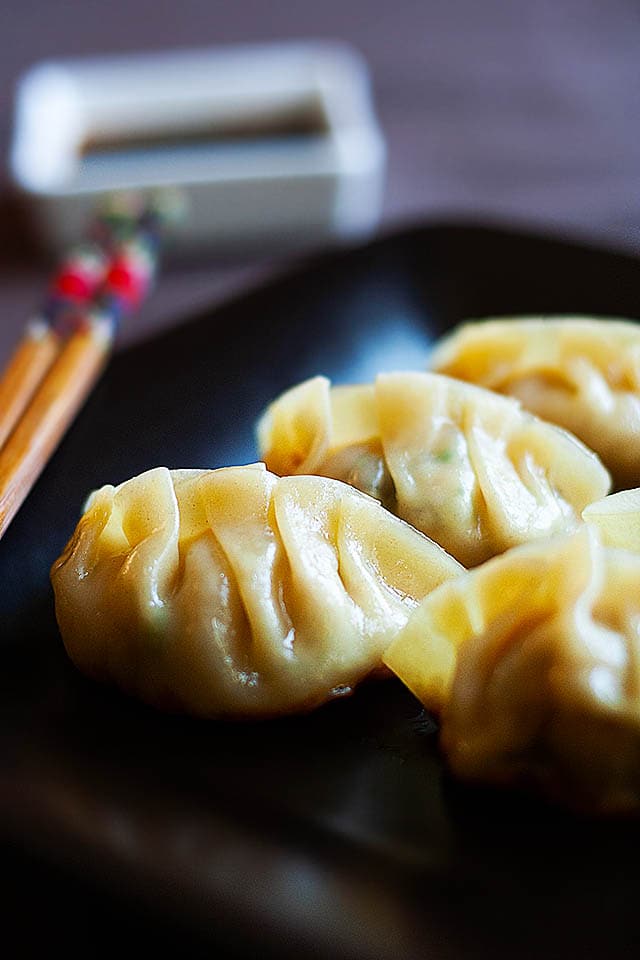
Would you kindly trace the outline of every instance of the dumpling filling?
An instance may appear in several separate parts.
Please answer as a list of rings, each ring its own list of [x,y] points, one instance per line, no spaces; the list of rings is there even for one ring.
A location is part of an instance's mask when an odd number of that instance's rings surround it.
[[[595,454],[570,434],[523,411],[518,402],[447,377],[424,373],[396,373],[378,376],[374,384],[331,388],[328,379],[319,376],[286,392],[269,407],[258,425],[259,447],[268,467],[281,475],[310,473],[339,478],[374,496],[395,513],[440,544],[466,566],[474,566],[520,543],[577,529],[584,506],[608,493],[611,479]]]
[[[478,321],[462,325],[437,345],[431,357],[430,366],[434,370],[517,398],[526,409],[547,420],[568,429],[596,452],[612,475],[616,488],[637,486],[640,481],[640,323],[616,319],[579,317],[549,318],[520,318]]]

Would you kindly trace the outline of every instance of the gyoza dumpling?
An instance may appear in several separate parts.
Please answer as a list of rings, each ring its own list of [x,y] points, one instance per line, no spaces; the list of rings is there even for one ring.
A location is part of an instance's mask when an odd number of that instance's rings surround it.
[[[430,359],[432,369],[518,398],[526,409],[571,431],[597,453],[611,473],[616,487],[638,486],[640,482],[640,325],[631,321],[582,318],[525,319],[475,321],[459,328],[437,346]]]
[[[269,407],[258,425],[259,446],[268,467],[279,474],[318,474],[338,478],[380,499],[387,508],[433,539],[468,567],[520,543],[576,528],[583,508],[609,491],[610,478],[595,454],[566,432],[525,413],[516,401],[435,373],[403,373],[381,374],[373,385],[332,387],[325,377],[316,377],[286,392]]]
[[[92,495],[73,537],[52,570],[58,622],[68,654],[80,669],[97,678],[110,680],[148,702],[201,715],[264,716],[303,710],[350,691],[357,682],[380,667],[381,654],[420,600],[439,583],[462,572],[460,565],[432,542],[384,510],[377,502],[336,481],[313,477],[277,478],[260,464],[209,471],[151,470],[118,486],[105,486]]]
[[[421,605],[383,657],[386,663],[428,707],[441,713],[441,744],[452,771],[464,779],[534,785],[553,796],[585,809],[624,810],[640,805],[640,556],[605,547],[586,526],[570,536],[516,548],[434,591]]]
[[[609,546],[627,549],[640,553],[640,488],[635,488],[610,495],[587,506],[583,511],[582,515],[585,522],[596,530],[602,542]]]

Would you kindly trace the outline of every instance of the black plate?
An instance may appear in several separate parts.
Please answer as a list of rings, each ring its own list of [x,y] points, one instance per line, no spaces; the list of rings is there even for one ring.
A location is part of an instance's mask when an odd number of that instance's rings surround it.
[[[519,797],[450,784],[438,759],[435,729],[416,701],[394,681],[374,685],[306,717],[268,723],[234,725],[165,716],[85,680],[65,658],[54,620],[47,570],[70,535],[87,491],[105,482],[115,483],[154,465],[211,467],[254,460],[253,422],[266,403],[288,385],[320,371],[339,381],[368,379],[379,369],[422,365],[429,340],[465,317],[564,311],[640,316],[640,265],[632,258],[542,238],[460,226],[419,228],[313,264],[298,273],[117,356],[0,546],[1,716],[0,820],[5,858],[5,930],[27,903],[29,922],[21,931],[25,945],[41,936],[90,948],[119,942],[126,924],[151,951],[181,943],[183,949],[233,943],[234,955],[376,959],[560,956],[627,957],[637,928],[635,883],[640,832],[637,822],[592,823]]]

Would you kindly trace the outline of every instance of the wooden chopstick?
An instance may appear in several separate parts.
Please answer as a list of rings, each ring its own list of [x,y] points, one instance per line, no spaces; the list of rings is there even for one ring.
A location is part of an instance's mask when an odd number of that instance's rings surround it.
[[[32,321],[27,327],[0,380],[0,450],[27,407],[38,386],[57,355],[60,347],[60,339],[55,331],[44,321]]]
[[[110,320],[97,318],[90,320],[67,339],[35,393],[16,427],[0,452],[0,539],[19,509],[104,367],[112,341],[113,325]]]
[[[86,309],[104,281],[109,264],[109,252],[104,245],[111,239],[104,228],[103,244],[89,238],[74,246],[60,262],[52,278],[39,316],[27,324],[22,337],[0,378],[0,450],[6,442],[61,348],[63,338],[60,327]],[[104,222],[98,218],[92,225],[93,233]]]
[[[70,252],[54,282],[41,325],[30,324],[0,380],[0,539],[24,501],[103,369],[121,318],[136,309],[148,293],[157,269],[160,234],[164,222],[175,215],[175,205],[169,193],[148,202],[132,193],[120,198],[114,197],[112,205],[94,224],[94,232],[99,238],[98,246],[85,244]]]

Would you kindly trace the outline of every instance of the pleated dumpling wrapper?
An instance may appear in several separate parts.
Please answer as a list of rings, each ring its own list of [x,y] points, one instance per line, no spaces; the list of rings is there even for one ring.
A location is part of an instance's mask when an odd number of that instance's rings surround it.
[[[257,426],[261,456],[276,474],[318,474],[340,479],[381,500],[384,506],[443,546],[465,566],[473,566],[519,543],[574,529],[581,521],[581,509],[610,490],[610,477],[595,454],[564,430],[546,423],[523,411],[517,401],[444,376],[421,372],[381,374],[372,385],[332,387],[325,377],[316,377],[284,393],[267,410]]]
[[[205,716],[270,716],[304,710],[350,691],[361,679],[381,667],[381,655],[422,598],[438,584],[463,572],[459,564],[436,545],[383,509],[378,503],[340,482],[313,477],[279,479],[258,464],[210,471],[171,471],[159,467],[115,487],[106,485],[91,496],[74,535],[52,571],[58,622],[67,651],[79,669],[99,679],[109,680],[151,704]]]
[[[436,590],[424,600],[384,656],[384,660],[424,704],[441,715],[441,747],[453,772],[463,779],[530,786],[584,811],[624,812],[640,808],[640,557],[630,552],[606,547],[585,525],[574,534],[516,548]]]
[[[640,482],[640,324],[632,321],[577,317],[573,318],[521,318],[479,321],[463,325],[442,341],[431,355],[430,365],[433,370],[518,398],[526,409],[571,431],[597,453],[610,472],[617,488],[636,487]]]
[[[609,546],[627,549],[640,553],[640,488],[635,488],[610,495],[587,506],[583,511],[583,518],[585,522],[596,530],[602,542]]]

